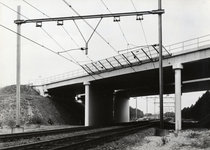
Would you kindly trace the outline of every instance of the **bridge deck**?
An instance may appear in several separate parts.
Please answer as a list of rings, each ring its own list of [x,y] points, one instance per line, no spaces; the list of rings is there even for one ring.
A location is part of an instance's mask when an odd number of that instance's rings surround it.
[[[160,45],[156,44],[154,45],[142,46],[138,46],[126,51],[124,53],[101,60],[82,65],[82,69],[77,70],[58,75],[43,79],[40,83],[40,81],[32,81],[32,85],[43,85],[48,84],[59,81],[90,75],[99,74],[104,72],[108,72],[119,69],[135,66],[150,62],[158,61],[159,59],[159,46]],[[210,35],[206,35],[198,38],[196,38],[178,43],[173,44],[165,47],[163,45],[163,59],[172,56],[174,53],[179,52],[183,52],[187,50],[192,49],[199,50],[199,48],[205,45],[210,44]]]

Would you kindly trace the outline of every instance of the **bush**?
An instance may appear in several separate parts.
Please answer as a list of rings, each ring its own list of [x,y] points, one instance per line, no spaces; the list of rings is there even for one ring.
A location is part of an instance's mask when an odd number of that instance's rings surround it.
[[[41,117],[40,117],[36,115],[37,116],[34,116],[31,118],[30,123],[35,124],[41,124],[42,122],[42,121]]]
[[[13,127],[15,127],[16,123],[14,120],[9,120],[8,122],[8,126],[12,128]]]

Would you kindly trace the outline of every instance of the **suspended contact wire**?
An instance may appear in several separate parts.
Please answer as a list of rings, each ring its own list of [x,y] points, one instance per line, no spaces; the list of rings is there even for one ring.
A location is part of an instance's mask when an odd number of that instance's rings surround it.
[[[0,25],[0,26],[10,31],[11,32],[12,32],[20,36],[33,43],[51,52],[57,55],[58,55],[63,58],[75,64],[80,66],[81,67],[89,74],[84,68],[85,67],[81,66],[78,62],[75,62],[71,60],[64,56],[63,56],[49,48],[44,46],[44,45],[41,44],[25,36],[20,34],[5,26],[1,24]],[[29,19],[29,18],[21,14],[13,9],[6,5],[1,2],[0,3],[11,10],[27,19]],[[95,77],[91,75],[94,79],[95,79]]]
[[[1,24],[0,25],[0,26],[18,35],[33,43],[51,52],[55,54],[60,56],[61,57],[62,57],[67,60],[76,64],[75,62],[63,56],[58,54],[58,53],[47,47],[46,47],[43,45],[25,36],[21,34],[20,34],[13,30]]]
[[[55,42],[61,49],[65,51],[65,49],[52,37],[45,29],[41,27],[42,30]],[[27,2],[28,1],[23,0],[24,2],[33,8],[41,13],[49,18],[52,18],[40,10],[38,9],[34,6]],[[67,53],[71,59],[77,63],[79,63],[68,53]]]
[[[70,5],[64,0],[63,0],[65,4],[69,6],[78,16],[80,16],[83,21],[93,30],[95,29],[86,21],[86,20],[82,18],[80,14]],[[100,36],[105,43],[107,43],[118,55],[118,51],[105,39],[99,32],[95,31],[99,36],[99,38]]]
[[[73,62],[77,65],[78,65],[89,74],[88,70],[87,72],[86,69],[77,61],[67,52],[67,53],[71,58],[72,59],[71,62]],[[44,32],[56,43],[59,47],[65,51],[65,50],[52,36],[45,30],[41,27]],[[51,18],[51,17],[47,15],[43,12],[32,5],[24,0],[22,0],[32,7],[41,13],[49,18]],[[60,55],[59,52],[54,52],[60,56],[64,57],[65,56]],[[96,79],[92,74],[91,76],[95,79]],[[92,61],[89,57],[88,58]],[[67,33],[66,29],[65,30]],[[72,61],[73,60],[75,61]]]
[[[23,1],[38,11],[49,18],[51,18],[49,16],[35,7],[26,1],[24,0]]]
[[[76,42],[71,36],[65,28],[66,27],[62,26],[64,30],[70,38],[75,44],[76,45],[79,47],[79,46]]]
[[[42,11],[38,9],[26,1],[24,0],[23,1],[38,11],[43,14],[43,15],[49,17],[47,18],[52,18],[50,16],[46,14]],[[62,26],[63,29],[67,34],[70,38],[75,44],[76,45],[79,47],[79,46],[71,36],[68,32],[64,26]]]
[[[75,63],[73,64],[77,64],[77,63],[63,56],[58,54],[58,53],[54,51],[49,48],[48,48],[41,44],[27,37],[20,34],[19,34],[11,29],[10,29],[3,25],[0,25],[2,27],[14,33],[19,35],[24,38],[32,42],[33,43],[34,43],[44,48],[45,49],[46,49],[64,58],[69,61]],[[18,12],[5,4],[1,2],[0,2],[2,5],[13,11],[23,17],[27,19],[29,19],[29,18]]]
[[[24,2],[28,4],[28,5],[32,7],[36,10],[43,14],[43,15],[49,17],[47,18],[52,18],[50,16],[46,14],[42,11],[29,3],[27,1],[23,0]],[[43,31],[56,43],[59,47],[65,51],[65,49],[52,37],[46,32],[47,31],[42,28]],[[66,30],[64,26],[62,26],[63,29],[74,43],[79,47],[79,46],[75,41],[70,35],[67,30]],[[76,62],[78,63],[78,61],[76,61],[67,51],[67,53],[71,58],[72,59]],[[87,55],[86,57],[91,61],[92,61]]]
[[[126,37],[125,36],[125,35],[119,22],[117,22],[121,32],[123,36],[125,41],[126,41],[128,47],[129,47],[129,43]],[[105,3],[104,4],[103,0],[101,0],[101,1],[106,8],[109,12],[111,15],[112,13]],[[113,17],[114,17],[114,16],[113,15]]]
[[[119,22],[117,22],[121,32],[124,38],[126,43],[127,43],[127,52],[130,47],[127,39],[128,38],[126,38],[121,26]],[[101,1],[106,8],[109,12],[111,15],[112,13],[110,10],[103,1],[104,0],[101,0]],[[136,72],[134,68],[131,66],[129,67],[135,72]],[[131,63],[129,62],[125,59],[125,58],[120,55],[126,62]],[[114,16],[113,15],[113,17],[114,17]],[[119,54],[119,51],[118,52]]]
[[[15,10],[1,2],[0,2],[2,5],[13,11],[23,17],[27,19],[30,19],[25,16],[21,14]]]
[[[148,42],[146,36],[144,28],[142,23],[141,20],[139,20],[142,30],[147,46],[148,45]],[[152,58],[152,56],[151,52],[149,48],[149,46],[148,46],[147,47],[149,52],[150,57]],[[136,12],[137,12],[137,10],[132,0],[131,1],[131,2]],[[155,65],[153,61],[152,60],[153,66],[155,69]]]

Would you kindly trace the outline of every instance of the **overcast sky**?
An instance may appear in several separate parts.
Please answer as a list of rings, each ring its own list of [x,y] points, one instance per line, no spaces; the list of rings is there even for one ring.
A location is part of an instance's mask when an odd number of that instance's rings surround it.
[[[89,42],[88,47],[89,51],[87,56],[81,51],[73,51],[61,54],[69,59],[73,58],[80,63],[83,63],[92,60],[97,60],[115,55],[117,54],[115,50],[127,49],[128,47],[145,45],[158,43],[158,19],[157,15],[145,15],[143,21],[136,21],[136,16],[128,17],[121,17],[119,23],[113,22],[113,18],[103,19],[96,30],[103,38],[96,34],[93,35]],[[163,44],[164,46],[205,35],[210,34],[210,0],[162,0],[162,8],[165,9],[165,14],[163,14]],[[57,26],[57,22],[43,23],[41,28],[35,27],[35,23],[27,24],[21,25],[21,34],[34,41],[56,52],[82,47],[85,47],[83,36],[87,42],[93,31],[82,19],[78,21],[65,21],[63,26]],[[47,50],[40,46],[25,39],[21,38],[21,83],[26,84],[31,80],[44,78],[81,68],[73,63]],[[16,31],[16,25],[13,21],[17,19],[17,14],[10,9],[17,10],[17,5],[21,5],[21,19],[27,19],[23,17],[31,19],[40,18],[55,17],[76,16],[78,15],[61,0],[24,0],[0,0],[0,24],[12,30]],[[100,14],[123,12],[146,11],[156,10],[158,7],[158,0],[66,0],[72,7],[75,11],[81,15]],[[17,83],[16,82],[16,35],[1,26],[0,29],[0,87]],[[87,22],[95,28],[100,19],[91,19]],[[82,31],[83,38],[80,33]],[[75,27],[78,26],[79,30]]]

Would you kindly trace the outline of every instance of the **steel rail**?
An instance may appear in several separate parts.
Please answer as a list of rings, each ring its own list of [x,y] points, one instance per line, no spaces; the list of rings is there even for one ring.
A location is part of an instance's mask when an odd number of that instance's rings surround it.
[[[7,141],[13,141],[21,139],[19,138],[25,139],[33,137],[42,136],[52,135],[64,133],[69,133],[74,132],[87,130],[96,129],[96,127],[78,127],[74,128],[68,128],[56,129],[40,131],[26,132],[20,133],[4,134],[0,134],[0,141],[6,142]]]
[[[21,139],[19,138],[23,139],[27,139],[32,137],[45,136],[58,134],[65,133],[69,133],[73,132],[82,131],[88,130],[102,128],[109,127],[111,126],[95,127],[91,126],[87,127],[83,126],[82,127],[66,128],[55,129],[39,131],[26,132],[20,133],[4,134],[0,134],[0,141],[6,142],[7,141],[13,141]],[[119,123],[117,124],[113,125],[115,126],[126,126],[134,124],[132,123]],[[143,123],[147,123],[147,121],[143,121],[145,122],[141,122]],[[135,122],[134,123],[135,125]]]
[[[145,127],[148,125],[148,122],[141,122],[137,123],[134,123],[130,125],[128,124],[124,124],[126,125],[118,128],[101,131],[96,131],[91,133],[80,135],[68,137],[57,139],[46,141],[38,142],[27,144],[16,146],[8,147],[0,149],[3,150],[10,150],[35,149],[45,149],[43,150],[50,149],[54,149],[60,147],[58,148],[67,147],[65,146],[70,147],[75,146],[76,143],[80,143],[80,145],[82,141],[85,143],[90,140],[91,142],[93,141],[89,139],[95,139],[97,142],[97,139],[104,138],[113,134],[121,134],[126,131],[129,132],[130,132],[131,129],[134,130],[133,128],[142,128],[142,126]],[[158,122],[157,120],[156,122],[152,122],[152,125],[156,125]],[[151,127],[151,124],[150,125]]]
[[[78,149],[83,148],[81,149],[90,148],[97,146],[106,142],[109,142],[114,141],[124,136],[130,135],[140,131],[141,130],[157,126],[158,122],[154,122],[146,125],[140,126],[135,126],[131,128],[127,128],[120,131],[119,131],[104,135],[103,133],[94,137],[90,136],[90,137],[83,139],[85,140],[81,140],[78,142],[74,142],[76,143],[65,145],[67,146],[61,146],[56,148],[50,149],[53,150],[67,150]]]

